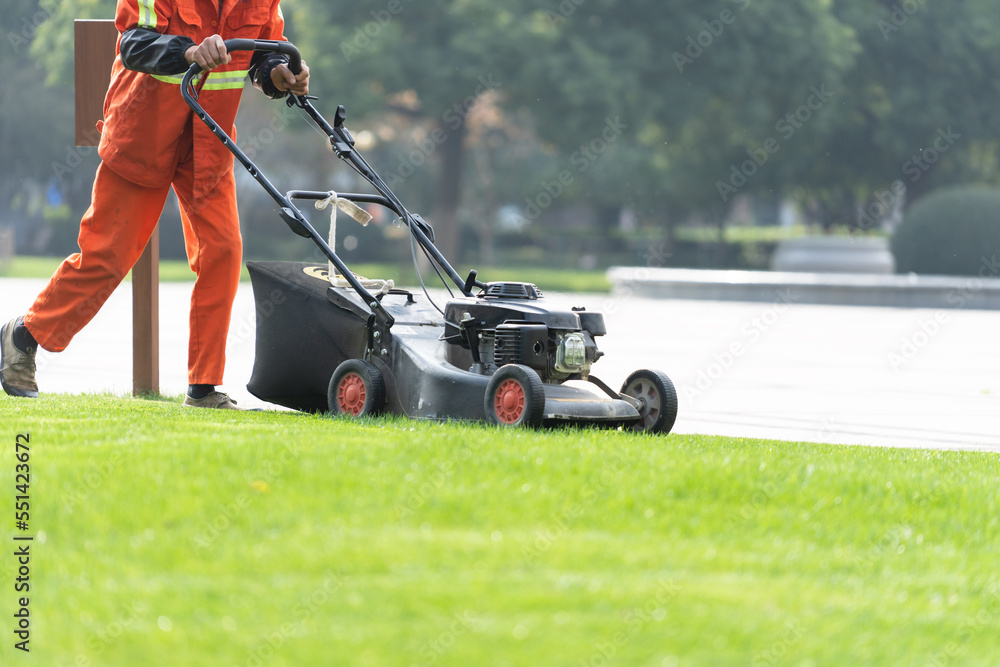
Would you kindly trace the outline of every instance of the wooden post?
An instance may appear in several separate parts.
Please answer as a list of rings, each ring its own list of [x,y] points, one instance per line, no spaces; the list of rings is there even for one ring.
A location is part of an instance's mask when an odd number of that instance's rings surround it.
[[[76,20],[74,24],[75,84],[75,137],[77,146],[98,146],[100,135],[96,128],[97,122],[103,119],[103,104],[110,80],[110,73],[115,56],[118,33],[113,20]]]
[[[144,251],[132,270],[133,307],[133,395],[159,393],[159,330],[158,307],[159,247],[158,226],[154,231]]]
[[[96,128],[97,122],[103,118],[103,105],[110,79],[110,73],[115,56],[118,33],[113,20],[76,20],[74,25],[75,43],[75,137],[78,146],[97,146],[101,135]],[[158,313],[159,231],[156,227],[142,255],[132,270],[133,312],[133,394],[159,393],[159,338]]]

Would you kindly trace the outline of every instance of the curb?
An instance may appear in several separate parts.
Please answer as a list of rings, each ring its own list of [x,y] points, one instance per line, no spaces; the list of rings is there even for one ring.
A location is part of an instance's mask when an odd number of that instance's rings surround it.
[[[1000,310],[1000,278],[980,277],[815,273],[654,268],[639,267],[611,267],[606,274],[615,292],[650,298],[728,301],[773,302],[777,295],[791,289],[795,302],[807,304],[915,308]]]

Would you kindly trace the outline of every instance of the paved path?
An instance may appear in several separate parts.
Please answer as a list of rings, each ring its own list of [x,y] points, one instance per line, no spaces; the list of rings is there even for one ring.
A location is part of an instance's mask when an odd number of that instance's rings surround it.
[[[616,371],[624,364],[651,363],[670,373],[680,390],[681,408],[677,431],[852,444],[874,444],[900,446],[1000,448],[1000,353],[996,344],[1000,313],[985,311],[941,311],[913,309],[722,302],[625,299],[611,318],[605,347]]]
[[[661,368],[672,377],[680,393],[681,409],[675,432],[851,444],[1000,450],[1000,312],[802,305],[777,296],[773,303],[660,300],[604,295],[549,295],[554,305],[582,305],[605,312],[609,334],[598,342],[607,354],[595,367],[595,374],[617,387],[632,369],[643,367]],[[40,356],[38,377],[42,392],[129,392],[131,384],[131,292],[126,283],[64,354]],[[180,395],[185,389],[188,284],[161,285],[161,391]],[[253,301],[249,284],[240,285],[228,350],[226,389],[244,406],[268,407],[245,390],[253,363]],[[45,281],[0,279],[0,320],[26,309]]]

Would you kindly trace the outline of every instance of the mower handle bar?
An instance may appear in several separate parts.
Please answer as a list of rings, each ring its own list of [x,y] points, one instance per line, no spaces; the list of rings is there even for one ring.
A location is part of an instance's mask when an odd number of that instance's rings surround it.
[[[224,42],[227,52],[246,51],[255,51],[279,53],[289,57],[288,68],[297,76],[301,71],[301,56],[299,50],[291,42],[270,40],[236,39],[229,39]],[[186,73],[182,85],[185,89],[190,85],[190,81],[203,70],[198,63],[192,63]]]
[[[295,234],[313,240],[377,317],[390,328],[395,320],[376,298],[365,289],[324,239],[293,204],[288,197],[280,193],[198,102],[197,92],[192,84],[193,78],[202,70],[198,63],[193,63],[183,77],[181,88],[182,97],[199,119],[205,123],[212,132],[257,181],[280,207],[279,215]],[[297,75],[301,70],[301,57],[297,48],[292,43],[266,40],[232,39],[225,42],[228,51],[251,50],[280,53],[290,56],[289,68]]]
[[[184,75],[181,86],[182,97],[189,106],[280,207],[280,216],[295,234],[313,240],[378,318],[390,328],[395,320],[376,298],[367,291],[291,201],[296,198],[312,199],[329,197],[329,193],[317,193],[294,191],[284,194],[280,193],[260,171],[252,161],[198,103],[198,92],[192,84],[195,76],[203,70],[194,62]],[[289,106],[297,106],[304,110],[330,139],[335,153],[354,167],[379,191],[380,195],[366,195],[352,194],[348,198],[359,203],[371,203],[385,206],[401,217],[410,229],[417,242],[429,253],[429,259],[438,264],[467,297],[473,286],[486,286],[471,277],[465,283],[434,244],[432,229],[420,216],[409,214],[388,188],[353,148],[354,140],[343,124],[346,114],[342,106],[337,109],[334,125],[330,125],[311,104],[308,96],[289,96]],[[289,58],[289,68],[295,74],[301,73],[301,57],[297,48],[287,41],[232,39],[224,41],[228,51],[250,50],[286,54]]]

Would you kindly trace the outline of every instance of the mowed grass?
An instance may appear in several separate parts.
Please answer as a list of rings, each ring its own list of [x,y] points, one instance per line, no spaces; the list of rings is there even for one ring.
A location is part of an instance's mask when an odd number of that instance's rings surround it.
[[[1000,525],[998,457],[994,454],[845,447],[683,435],[653,436],[594,430],[499,430],[475,424],[439,424],[388,418],[359,423],[297,413],[187,411],[174,402],[95,396],[47,396],[35,401],[0,398],[0,432],[4,554],[12,553],[15,434],[30,433],[31,550],[31,657],[13,650],[14,558],[2,557],[0,662],[46,665],[642,665],[897,665],[996,664],[1000,659]]]
[[[480,280],[534,282],[543,290],[563,292],[610,292],[611,286],[604,270],[578,270],[529,267],[479,267]],[[0,267],[0,277],[19,278],[49,278],[61,262],[63,258],[15,256],[9,266]],[[419,282],[412,265],[400,266],[388,263],[350,263],[350,268],[357,274],[372,278],[392,278],[399,286],[417,286]],[[177,260],[161,260],[159,277],[162,282],[193,282],[195,276],[186,262]],[[424,281],[429,287],[438,287],[440,283],[432,271],[425,272]],[[241,280],[249,281],[249,274],[244,264]],[[458,271],[464,275],[467,270],[459,266]],[[131,281],[131,273],[125,279]]]

